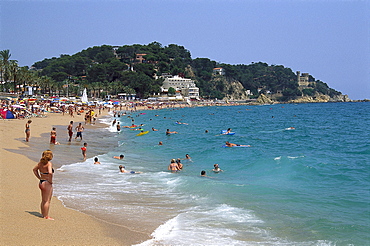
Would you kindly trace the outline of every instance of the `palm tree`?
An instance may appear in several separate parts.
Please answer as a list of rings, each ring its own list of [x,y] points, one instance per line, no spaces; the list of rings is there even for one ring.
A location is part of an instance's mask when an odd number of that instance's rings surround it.
[[[0,51],[1,68],[0,73],[0,81],[6,83],[9,79],[8,69],[9,63],[9,59],[11,55],[9,50],[4,50]]]
[[[27,85],[32,85],[32,82],[35,81],[35,76],[32,75],[35,75],[28,70],[28,69],[29,68],[25,66],[20,68],[19,68],[17,72],[17,78],[16,76],[17,81],[16,84],[23,84],[23,90],[25,90]]]
[[[9,65],[9,77],[12,78],[14,85],[13,90],[14,88],[14,93],[17,93],[17,84],[18,68],[19,70],[18,64],[16,60],[10,60]]]
[[[4,78],[4,74],[6,73],[8,65],[9,65],[9,59],[11,55],[9,51],[10,50],[4,50],[0,51],[1,69],[2,67],[1,73],[2,71],[1,76],[2,80]]]

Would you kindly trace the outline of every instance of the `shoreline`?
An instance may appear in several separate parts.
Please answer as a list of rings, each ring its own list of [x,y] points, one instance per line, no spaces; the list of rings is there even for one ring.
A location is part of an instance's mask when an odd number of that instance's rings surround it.
[[[65,144],[66,139],[66,127],[72,119],[75,127],[77,122],[83,122],[83,115],[72,118],[68,115],[49,113],[46,118],[32,118],[31,131],[31,138],[29,143],[25,142],[24,126],[27,120],[0,120],[1,144],[0,153],[2,157],[0,164],[1,178],[1,222],[2,236],[0,240],[0,245],[40,245],[40,230],[47,235],[43,242],[58,245],[129,245],[141,243],[151,238],[150,234],[131,230],[123,225],[111,223],[80,211],[65,207],[63,203],[54,196],[50,210],[51,217],[55,218],[55,221],[48,221],[40,218],[39,207],[41,198],[37,180],[32,173],[32,169],[39,159],[42,152],[47,147],[57,151],[58,146],[49,146],[49,134],[52,126],[57,126],[57,140]],[[67,160],[82,160],[80,151],[73,153],[67,152],[61,153],[55,152],[53,163],[54,167],[73,163]],[[86,125],[86,129],[97,129],[106,127],[106,125],[97,121],[95,126]],[[98,118],[108,117],[108,113],[106,109]],[[73,141],[72,146],[79,147],[82,143],[78,141]],[[136,111],[151,110],[144,107],[138,107]],[[88,159],[97,153],[89,152]],[[32,156],[27,153],[33,152]]]
[[[27,120],[7,119],[0,121],[1,143],[0,147],[1,160],[0,164],[1,180],[1,214],[0,218],[2,235],[0,245],[40,245],[40,235],[48,235],[42,238],[42,244],[65,245],[130,245],[139,243],[151,239],[148,234],[131,230],[123,225],[113,224],[76,210],[66,207],[55,195],[51,201],[50,214],[55,219],[55,221],[46,220],[41,218],[40,211],[41,196],[37,180],[32,173],[32,169],[37,163],[42,152],[49,146],[54,152],[53,164],[55,168],[69,162],[64,163],[62,157],[70,153],[58,153],[58,146],[50,146],[49,141],[49,134],[52,126],[57,126],[61,129],[66,128],[69,121],[83,122],[83,115],[72,118],[68,115],[48,113],[46,118],[32,118],[30,143],[24,142],[25,136],[24,130]],[[64,138],[67,130],[58,130],[57,142]],[[88,126],[85,128],[103,128],[98,122],[95,126]],[[99,118],[107,116],[108,113],[106,109]],[[30,147],[35,152],[28,156]]]

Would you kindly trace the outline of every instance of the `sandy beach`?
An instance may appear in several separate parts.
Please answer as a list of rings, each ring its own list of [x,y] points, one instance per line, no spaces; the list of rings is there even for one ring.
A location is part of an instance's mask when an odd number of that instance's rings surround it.
[[[0,245],[132,245],[147,240],[150,236],[142,232],[132,231],[121,225],[110,224],[74,210],[65,207],[57,198],[53,197],[49,214],[56,220],[52,221],[41,218],[40,209],[41,197],[37,179],[33,174],[32,169],[47,146],[54,150],[53,166],[57,167],[56,163],[62,163],[58,158],[69,153],[58,153],[58,147],[49,145],[49,135],[52,126],[63,125],[63,129],[67,127],[69,121],[83,122],[83,115],[72,118],[67,115],[49,113],[46,118],[32,118],[30,143],[25,142],[25,126],[27,119],[20,120],[16,119],[0,120],[0,130],[1,142],[0,151],[1,159],[0,163],[1,181],[1,228]],[[58,130],[57,142],[67,134],[65,130]],[[42,137],[44,144],[39,145],[33,141]],[[32,147],[33,152],[31,156],[27,150]]]

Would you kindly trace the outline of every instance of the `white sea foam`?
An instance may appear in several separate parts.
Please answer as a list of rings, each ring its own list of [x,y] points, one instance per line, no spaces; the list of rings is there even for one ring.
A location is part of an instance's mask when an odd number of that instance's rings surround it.
[[[287,156],[287,158],[292,159],[303,158],[306,156]]]
[[[137,246],[179,245],[232,245],[236,246],[247,245],[270,245],[307,246],[320,245],[325,246],[334,245],[330,242],[325,241],[307,242],[292,242],[272,235],[270,231],[258,226],[265,223],[255,216],[252,211],[232,207],[226,204],[222,204],[217,206],[213,209],[201,207],[194,207],[187,211],[181,213],[159,226],[152,234],[151,239],[136,245]]]

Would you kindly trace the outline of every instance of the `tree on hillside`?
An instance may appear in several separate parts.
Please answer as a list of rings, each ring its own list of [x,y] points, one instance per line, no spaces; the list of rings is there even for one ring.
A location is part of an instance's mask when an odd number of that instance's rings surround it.
[[[214,66],[215,68],[216,62],[211,60],[207,58],[197,58],[193,60],[192,65],[194,69],[197,76],[206,81],[209,81],[211,78],[213,71]]]
[[[10,56],[11,58],[10,50],[2,50],[1,52],[0,50],[1,68],[0,72],[1,80],[2,82],[3,80],[5,85],[9,79],[9,66]]]
[[[168,95],[172,95],[172,96],[176,94],[176,90],[172,87],[171,86],[168,90]]]
[[[222,98],[227,94],[234,93],[231,86],[226,85],[232,81],[237,81],[241,83],[245,90],[251,90],[255,96],[260,92],[267,92],[276,93],[282,91],[285,99],[299,96],[301,92],[298,87],[296,74],[292,70],[281,65],[269,65],[263,62],[253,62],[249,65],[243,64],[233,65],[216,62],[207,58],[200,58],[192,59],[190,52],[182,46],[171,44],[164,46],[160,42],[155,41],[146,45],[137,44],[114,47],[109,45],[95,46],[81,51],[73,55],[61,55],[57,58],[45,59],[34,64],[34,68],[38,71],[39,76],[48,76],[57,84],[63,85],[67,79],[77,87],[88,87],[96,95],[99,88],[103,88],[105,93],[133,90],[142,97],[158,92],[163,80],[155,80],[154,77],[167,73],[194,79],[199,89],[201,97],[214,98]],[[315,83],[316,79],[310,76],[309,80],[312,84],[313,92],[307,90],[303,93],[311,94],[317,92],[333,96],[341,93],[330,88],[324,83],[320,81]],[[215,76],[212,71],[216,67],[221,67],[225,70],[224,80],[214,80]],[[144,62],[136,60],[138,54],[144,54]],[[4,72],[5,66],[1,65],[1,72],[6,76]],[[1,64],[5,63],[2,58]],[[85,75],[87,80],[82,79]]]

